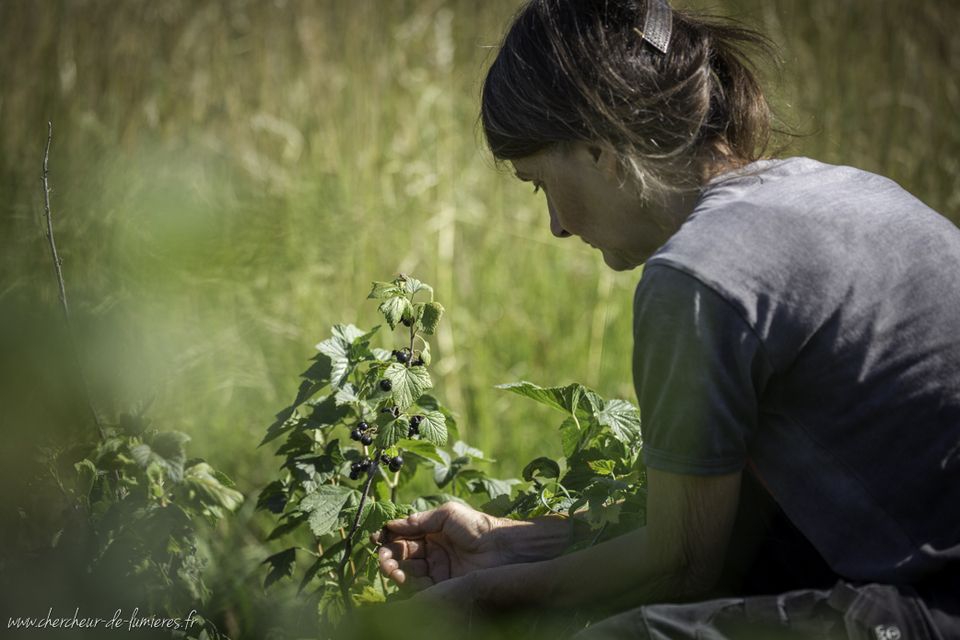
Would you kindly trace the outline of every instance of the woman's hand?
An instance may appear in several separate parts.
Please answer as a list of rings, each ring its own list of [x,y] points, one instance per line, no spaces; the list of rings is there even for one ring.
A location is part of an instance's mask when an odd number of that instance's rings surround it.
[[[475,570],[496,567],[518,561],[510,553],[510,545],[505,540],[510,537],[507,531],[514,528],[514,521],[490,516],[455,502],[448,502],[433,510],[412,515],[405,519],[388,522],[385,530],[374,534],[370,539],[375,543],[382,543],[378,556],[381,573],[401,585],[418,591],[451,579],[461,577]]]

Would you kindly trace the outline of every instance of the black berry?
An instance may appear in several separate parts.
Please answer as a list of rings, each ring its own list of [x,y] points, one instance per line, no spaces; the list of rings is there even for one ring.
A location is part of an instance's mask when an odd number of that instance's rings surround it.
[[[368,471],[371,467],[372,465],[372,461],[368,458],[363,460],[360,464],[360,471],[364,472]]]
[[[401,321],[404,326],[408,327],[412,326],[413,322],[414,321],[410,318],[403,318]]]
[[[362,467],[362,463],[358,462],[355,462],[351,464],[351,471],[360,471]]]
[[[367,430],[371,427],[370,426],[366,421],[362,421],[358,423],[357,428],[358,429],[362,432]]]
[[[386,392],[390,392],[392,389],[392,382],[388,379],[384,379],[380,381],[380,387],[382,391]]]
[[[355,441],[359,441],[360,440],[362,435],[360,430],[359,429],[355,429],[350,433],[350,438]]]
[[[385,454],[381,456],[381,460],[382,464],[387,465],[391,462],[391,457]]]
[[[351,471],[350,475],[349,476],[351,480],[358,480],[360,477],[360,472],[358,471]]]
[[[410,426],[414,428],[414,429],[418,429],[419,425],[423,420],[425,416],[419,415],[415,415],[410,418]]]
[[[361,437],[360,442],[365,446],[369,446],[373,441],[373,437],[369,434],[363,434]]]
[[[404,462],[401,456],[395,456],[389,463],[389,467],[390,471],[394,472],[398,472],[402,467]]]
[[[403,351],[399,351],[394,353],[397,361],[402,364],[405,364],[409,362],[411,358],[411,354],[407,352]]]

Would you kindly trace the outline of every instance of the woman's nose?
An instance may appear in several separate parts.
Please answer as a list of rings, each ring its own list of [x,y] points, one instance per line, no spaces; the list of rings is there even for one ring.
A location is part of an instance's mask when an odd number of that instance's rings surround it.
[[[549,205],[550,223],[550,228],[551,232],[555,237],[562,238],[570,237],[572,234],[563,228],[554,212],[553,207]]]

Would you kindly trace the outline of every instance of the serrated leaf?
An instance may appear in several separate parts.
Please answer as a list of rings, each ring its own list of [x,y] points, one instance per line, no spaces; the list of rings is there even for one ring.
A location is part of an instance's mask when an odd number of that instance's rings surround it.
[[[563,387],[542,388],[530,382],[522,381],[496,386],[495,388],[506,390],[536,401],[571,415],[577,410],[584,395],[588,390],[582,385],[576,383]]]
[[[437,450],[438,455],[446,461],[442,464],[438,463],[434,463],[434,480],[438,488],[442,488],[452,481],[458,472],[470,463],[470,457],[459,457],[450,461],[449,455],[442,450]]]
[[[424,304],[421,311],[418,315],[418,329],[425,334],[430,335],[434,334],[445,309],[437,302],[430,302]]]
[[[284,577],[292,576],[295,565],[297,548],[293,547],[285,550],[269,557],[260,564],[270,564],[270,570],[264,582],[264,590],[272,584],[278,581]]]
[[[613,475],[616,464],[613,460],[605,459],[603,460],[592,461],[587,463],[590,469],[599,475]]]
[[[321,618],[327,618],[333,627],[337,627],[347,611],[341,592],[334,583],[327,588],[325,589],[318,604],[318,613]]]
[[[201,463],[193,466],[188,469],[181,482],[173,489],[179,503],[192,505],[202,511],[220,507],[229,511],[235,511],[244,501],[243,494],[221,483],[217,477],[217,473],[208,463]]]
[[[384,316],[392,330],[406,317],[411,316],[413,309],[408,299],[405,296],[391,297],[380,304],[379,310]]]
[[[437,446],[431,442],[422,440],[414,440],[403,438],[395,445],[405,451],[416,455],[431,461],[444,464],[443,459],[437,454]]]
[[[515,479],[501,480],[484,476],[470,480],[467,484],[468,488],[472,494],[480,492],[484,492],[492,498],[505,495],[510,496],[513,486],[521,482]]]
[[[363,519],[360,528],[361,531],[367,531],[371,532],[379,530],[389,521],[397,517],[397,511],[395,505],[388,500],[379,500],[375,501],[368,501],[365,505]]]
[[[345,546],[345,540],[341,540],[336,543],[324,549],[319,559],[308,569],[303,578],[298,589],[298,595],[302,592],[315,577],[321,572],[325,573],[336,569],[338,565]]]
[[[406,291],[412,295],[425,290],[431,292],[431,298],[432,300],[433,289],[431,286],[427,285],[416,279],[412,278],[408,278],[405,283]]]
[[[356,367],[357,361],[350,359],[351,346],[356,339],[367,334],[353,325],[346,325],[338,324],[331,329],[332,337],[316,345],[317,350],[330,358],[331,364],[330,385],[335,389],[339,389],[348,381],[348,377]]]
[[[347,501],[354,495],[360,496],[358,492],[348,487],[337,485],[322,485],[315,491],[309,494],[302,499],[299,505],[300,510],[309,513],[308,523],[315,536],[319,537],[331,532],[336,528],[340,513]]]
[[[386,597],[367,584],[361,594],[352,595],[354,602],[358,604],[367,604],[382,603],[386,601]]]
[[[574,418],[570,417],[565,420],[560,427],[563,452],[565,457],[569,458],[575,454],[579,447],[580,430]]]
[[[495,517],[504,517],[513,509],[513,502],[507,494],[501,494],[480,506],[482,512]]]
[[[377,299],[390,298],[404,295],[404,292],[393,283],[379,282],[374,281],[371,293],[366,297],[369,299]]]
[[[384,379],[390,380],[392,384],[391,394],[399,410],[404,411],[418,399],[425,391],[433,386],[429,375],[424,367],[406,367],[398,363],[392,363],[383,372]]]
[[[445,493],[441,493],[431,495],[421,496],[414,501],[411,506],[414,513],[419,512],[428,511],[437,507],[447,502],[456,502],[468,506],[465,501],[453,495]]]
[[[522,476],[525,481],[532,481],[534,477],[538,476],[549,479],[555,479],[559,477],[560,473],[560,468],[558,462],[546,457],[540,457],[530,462],[523,470]]]
[[[400,416],[399,418],[391,420],[385,424],[378,423],[378,433],[375,442],[376,448],[387,448],[392,447],[398,443],[401,439],[406,438],[409,431],[409,422],[405,416]],[[383,416],[391,416],[387,412]]]
[[[477,461],[491,462],[495,462],[495,460],[485,458],[484,452],[474,447],[473,447],[462,441],[457,441],[453,446],[454,453],[458,454],[460,456],[466,456],[472,458]]]
[[[614,399],[606,402],[604,407],[597,415],[599,424],[609,427],[617,439],[628,445],[639,441],[641,434],[641,424],[639,410],[629,402]]]
[[[98,474],[96,466],[88,458],[74,464],[77,474],[77,491],[79,496],[87,497],[92,489]]]
[[[307,418],[313,423],[314,428],[323,428],[338,424],[344,420],[350,414],[350,410],[348,406],[338,405],[335,396],[325,396],[309,403],[311,410]]]
[[[278,539],[297,529],[307,520],[307,516],[300,511],[290,515],[271,531],[266,540],[267,541]]]
[[[420,435],[423,439],[438,447],[442,447],[446,445],[448,438],[446,419],[443,414],[438,411],[432,411],[425,414],[418,427]]]

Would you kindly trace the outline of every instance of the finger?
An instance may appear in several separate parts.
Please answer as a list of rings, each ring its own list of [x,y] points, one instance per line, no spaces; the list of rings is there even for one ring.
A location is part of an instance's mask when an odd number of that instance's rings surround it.
[[[429,511],[416,513],[404,519],[387,522],[387,528],[395,534],[407,537],[418,537],[442,532],[451,519],[456,520],[467,516],[472,509],[455,502],[448,502],[435,509]]]
[[[402,560],[417,559],[425,557],[426,547],[420,540],[399,540],[381,546],[377,552],[379,559],[393,558],[397,560]]]

